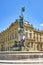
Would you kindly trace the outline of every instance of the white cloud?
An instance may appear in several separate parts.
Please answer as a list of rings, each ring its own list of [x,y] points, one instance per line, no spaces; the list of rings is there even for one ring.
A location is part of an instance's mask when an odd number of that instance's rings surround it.
[[[42,24],[39,25],[42,26],[43,26],[43,22]]]

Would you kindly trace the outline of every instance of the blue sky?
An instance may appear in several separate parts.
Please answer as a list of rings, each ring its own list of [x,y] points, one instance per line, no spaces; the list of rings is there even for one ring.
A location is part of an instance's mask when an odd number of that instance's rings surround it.
[[[0,0],[0,32],[6,29],[8,29],[6,28],[10,26],[9,25],[17,19],[18,19],[21,12],[21,7],[25,7],[24,18],[25,20],[31,22],[29,23],[33,24],[33,25],[36,29],[40,28],[39,29],[43,30],[43,0]]]

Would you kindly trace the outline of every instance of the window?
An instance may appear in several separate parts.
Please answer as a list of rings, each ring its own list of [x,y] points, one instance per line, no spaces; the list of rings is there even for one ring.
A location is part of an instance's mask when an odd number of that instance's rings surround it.
[[[29,31],[32,32],[32,30]]]
[[[15,30],[15,38],[19,37],[17,36],[17,32]]]
[[[7,42],[7,38],[5,38],[6,43]]]
[[[26,38],[28,38],[28,32],[26,32]]]
[[[32,33],[30,33],[30,38],[32,38]]]
[[[35,40],[35,32],[34,34],[34,42]]]
[[[10,36],[10,41],[11,39],[11,34]]]
[[[12,34],[12,39],[14,39],[14,34]]]
[[[4,41],[5,43],[5,39],[4,37]]]
[[[42,44],[40,42],[40,50],[42,50]]]
[[[8,42],[9,40],[9,35],[8,37]]]
[[[38,40],[38,33],[37,35],[37,42]]]
[[[30,48],[30,44],[29,42],[27,46]]]
[[[40,35],[40,42],[41,40],[41,33]]]
[[[33,48],[33,43],[31,43],[31,47]]]

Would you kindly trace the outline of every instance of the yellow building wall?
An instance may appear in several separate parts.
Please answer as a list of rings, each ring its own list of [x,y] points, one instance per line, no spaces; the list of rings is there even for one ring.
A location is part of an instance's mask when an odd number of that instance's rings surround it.
[[[24,32],[26,35],[26,43],[30,46],[24,49],[27,49],[29,51],[40,51],[40,44],[42,44],[42,51],[43,49],[43,32],[36,30],[30,25],[29,25],[25,23],[24,24],[24,30],[25,28]],[[1,33],[0,34],[0,44],[1,42],[0,46],[0,51],[2,46],[1,45],[2,43],[3,45],[4,50],[10,50],[12,48],[10,48],[15,42],[16,40],[18,43],[18,31],[20,27],[19,28],[19,23],[12,23],[14,24],[10,24],[12,25],[6,30]],[[39,50],[37,50],[37,46],[39,45]],[[32,38],[30,38],[30,34],[32,34],[32,37],[31,35]],[[41,42],[40,39],[40,33],[41,35]],[[38,35],[38,41],[37,38],[37,33]],[[34,35],[35,36],[35,40],[34,37]],[[35,35],[34,34],[35,32]]]

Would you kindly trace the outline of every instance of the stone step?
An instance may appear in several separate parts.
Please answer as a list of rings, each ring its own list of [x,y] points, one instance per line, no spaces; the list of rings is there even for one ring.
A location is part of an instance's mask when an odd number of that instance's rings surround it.
[[[2,60],[4,61],[0,60],[0,64],[16,64],[14,65],[18,64],[16,65],[21,64],[19,65],[24,64],[22,65],[27,64],[31,64],[29,65],[33,64],[35,65],[36,63],[36,65],[39,64],[39,65],[42,64],[43,64],[43,60],[40,59],[40,60],[35,59],[37,60],[34,59],[33,61],[29,59],[26,59],[22,60]]]

